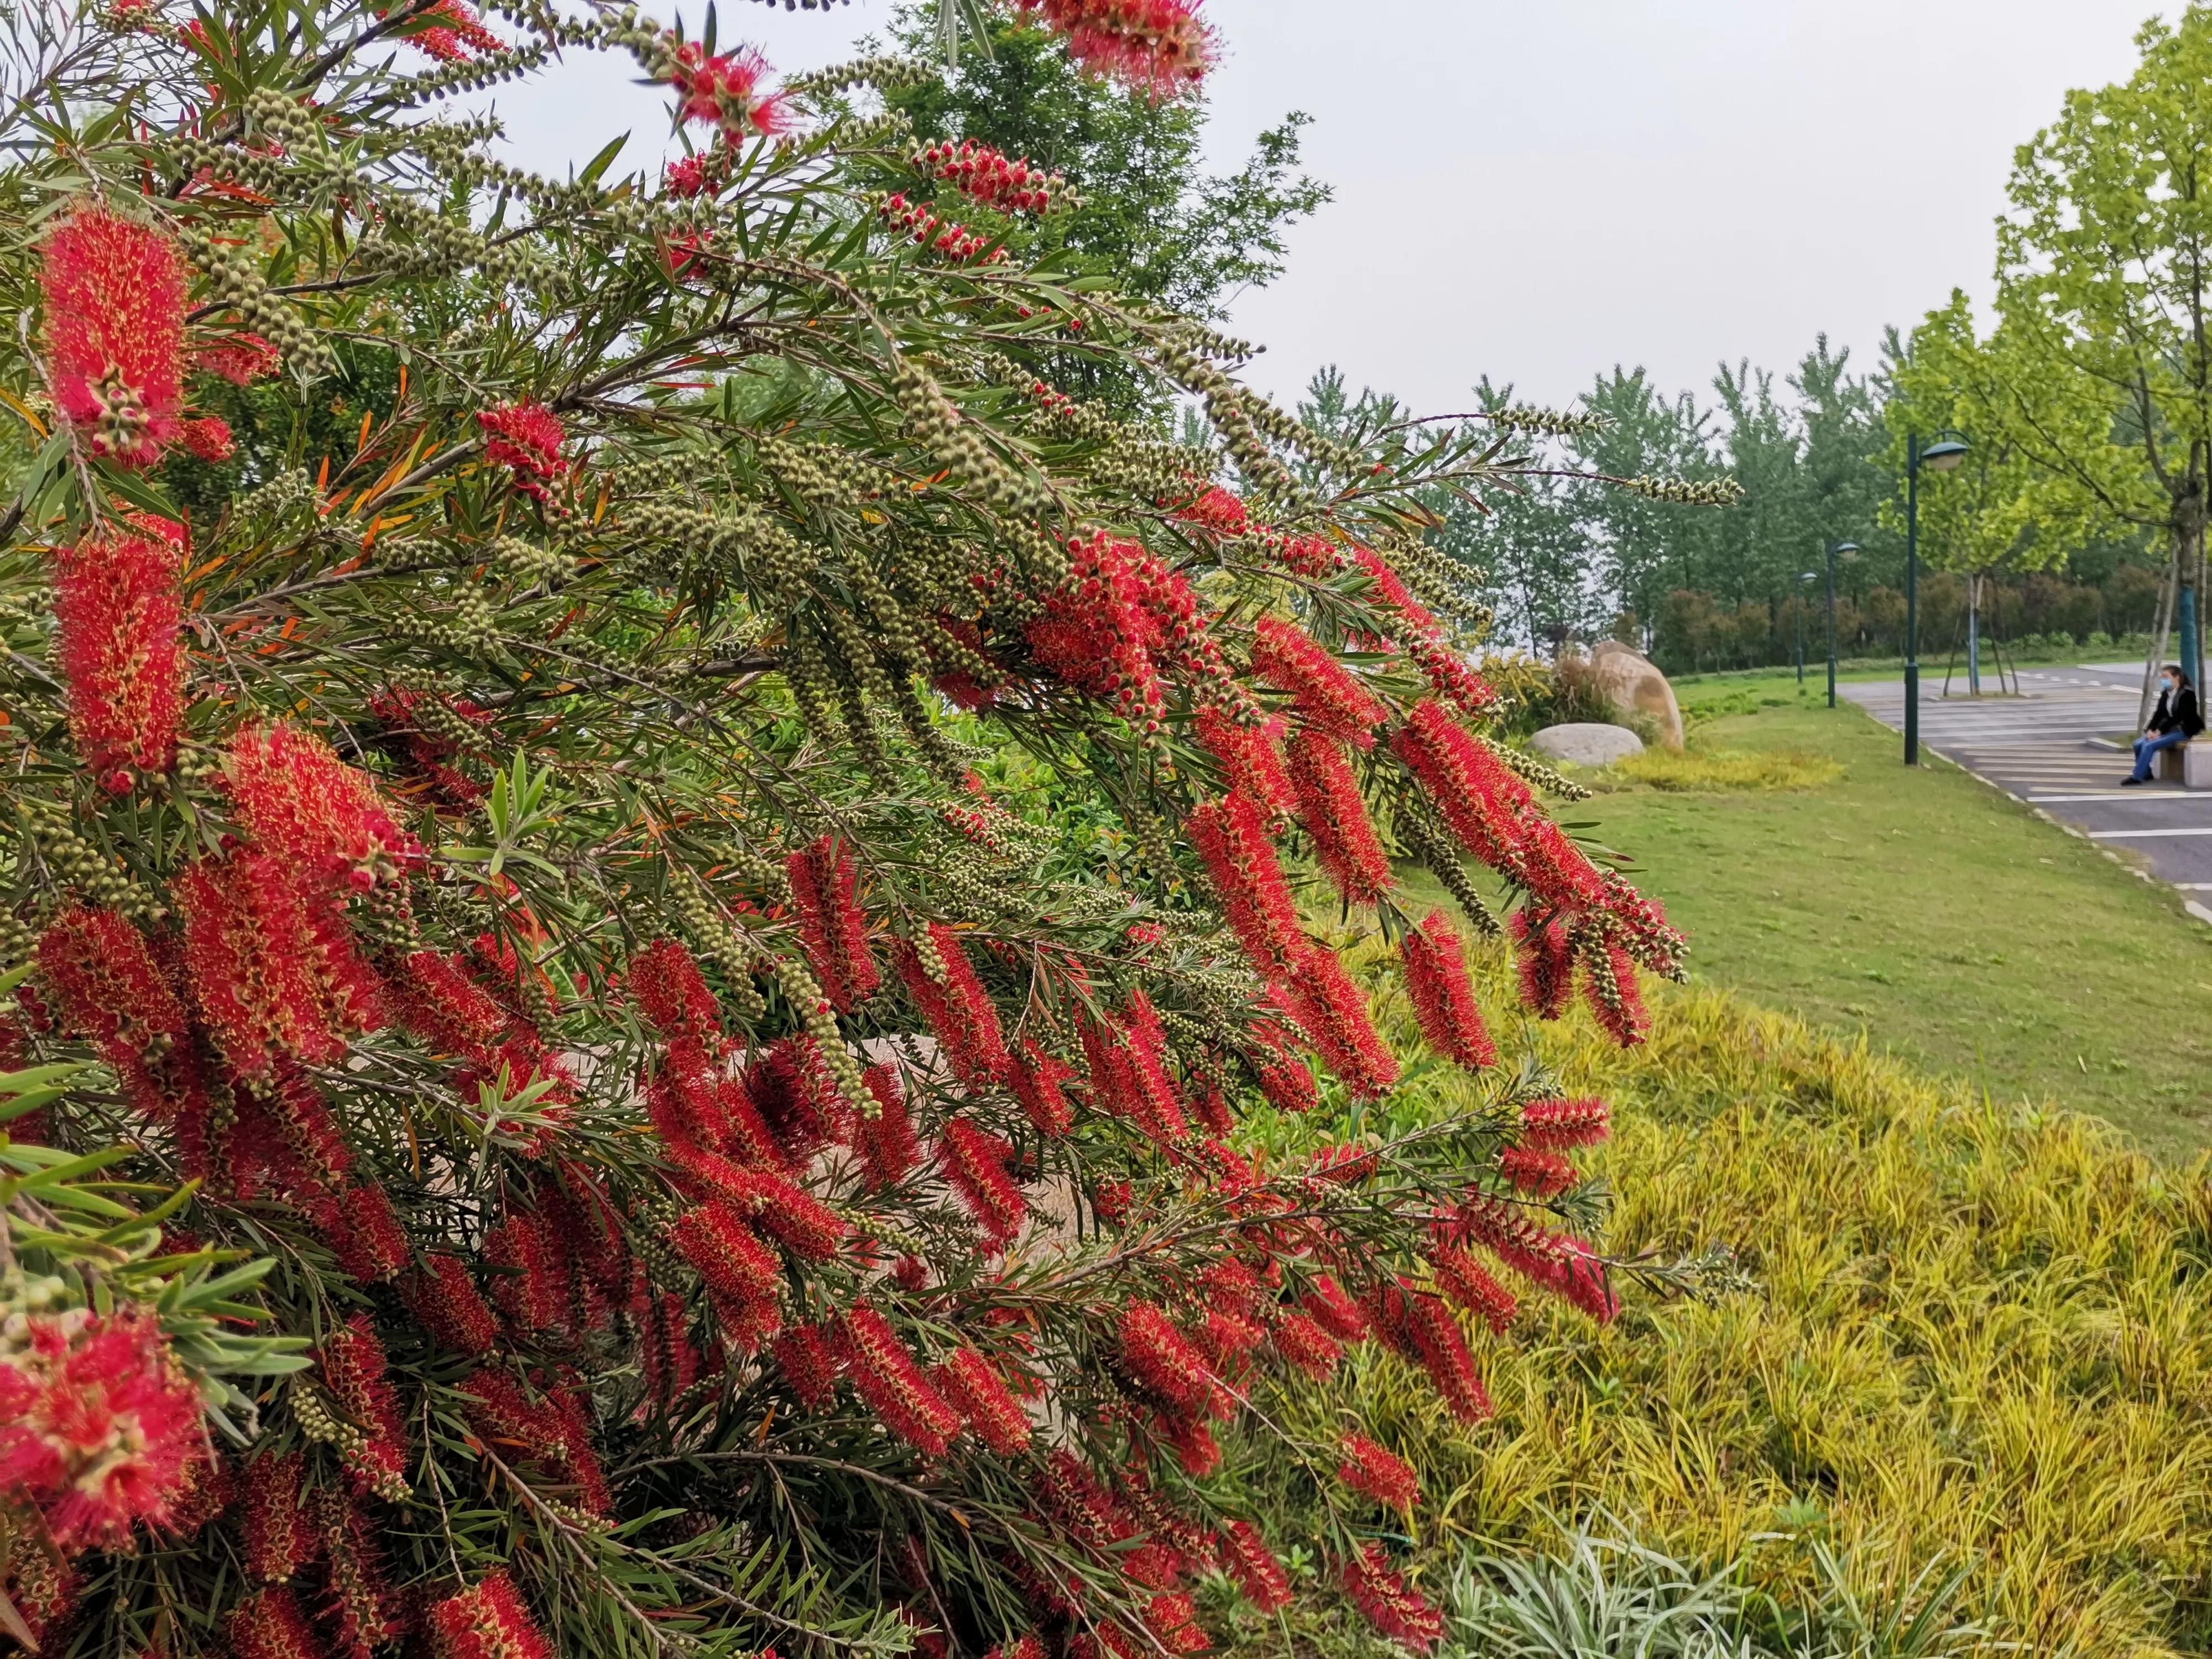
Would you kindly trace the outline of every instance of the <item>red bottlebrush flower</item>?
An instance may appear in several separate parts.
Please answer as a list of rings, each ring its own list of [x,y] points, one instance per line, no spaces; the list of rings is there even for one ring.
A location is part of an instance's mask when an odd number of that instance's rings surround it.
[[[235,453],[237,446],[230,426],[219,416],[207,416],[184,422],[179,433],[181,442],[188,453],[204,463],[215,465],[228,459]]]
[[[1004,1249],[1018,1234],[1026,1219],[1026,1203],[1020,1188],[1008,1171],[1014,1148],[963,1118],[955,1117],[945,1122],[938,1146],[939,1165],[958,1194],[988,1244],[994,1250]]]
[[[1222,1530],[1220,1555],[1223,1570],[1236,1582],[1245,1596],[1262,1613],[1273,1613],[1286,1607],[1291,1600],[1291,1581],[1286,1569],[1268,1547],[1258,1528],[1249,1520],[1231,1521]]]
[[[691,956],[677,941],[663,939],[631,958],[628,981],[631,997],[665,1042],[693,1044],[702,1055],[711,1056],[723,1042],[721,1016],[718,1003]]]
[[[1608,940],[1583,950],[1586,999],[1597,1023],[1624,1049],[1644,1042],[1650,1026],[1650,1017],[1643,1001],[1634,961],[1622,946]]]
[[[414,1318],[442,1346],[473,1356],[489,1355],[496,1346],[499,1331],[497,1318],[477,1290],[464,1261],[454,1255],[438,1251],[425,1256],[423,1265],[410,1273],[400,1286],[403,1297]]]
[[[801,940],[806,957],[836,1008],[847,1014],[873,994],[881,979],[868,945],[866,915],[859,902],[856,867],[848,847],[826,834],[805,849],[790,854],[785,864],[800,919]]]
[[[1310,1376],[1325,1381],[1332,1376],[1342,1353],[1338,1341],[1313,1318],[1301,1313],[1285,1313],[1278,1319],[1272,1334],[1276,1349],[1285,1361]]]
[[[393,878],[420,851],[367,774],[345,764],[321,738],[288,725],[242,728],[228,747],[228,786],[240,817],[257,845],[295,868],[294,885],[312,891],[326,884],[335,891],[366,890]]]
[[[425,21],[437,20],[433,25],[413,31],[405,37],[410,43],[441,63],[471,62],[476,56],[507,51],[508,43],[483,25],[477,14],[460,0],[436,0],[418,15]]]
[[[487,435],[485,454],[488,463],[509,468],[518,489],[540,501],[550,499],[546,487],[567,474],[570,465],[562,453],[566,435],[558,418],[539,404],[528,401],[477,413],[476,421]]]
[[[1244,1055],[1264,1096],[1276,1110],[1299,1115],[1310,1111],[1319,1102],[1319,1090],[1310,1067],[1279,1022],[1270,1018],[1249,1028],[1259,1046]]]
[[[487,1262],[501,1271],[493,1294],[514,1329],[526,1334],[556,1331],[564,1326],[568,1299],[560,1269],[554,1258],[540,1218],[528,1211],[512,1212],[485,1234],[484,1252]]]
[[[1189,1133],[1180,1098],[1167,1070],[1167,1037],[1156,1011],[1143,992],[1135,990],[1114,1024],[1122,1040],[1119,1052],[1119,1109],[1127,1112],[1153,1139],[1164,1142],[1180,1141]]]
[[[851,1231],[849,1224],[835,1212],[777,1171],[744,1168],[714,1154],[677,1149],[672,1152],[676,1162],[694,1181],[803,1259],[817,1262],[832,1259]]]
[[[282,356],[263,336],[243,331],[199,347],[193,356],[196,368],[242,386],[276,373]]]
[[[718,1198],[687,1210],[669,1230],[669,1243],[699,1273],[732,1336],[742,1346],[753,1347],[779,1328],[778,1299],[783,1276],[782,1262],[755,1235],[735,1206]]]
[[[1523,1146],[1504,1148],[1499,1157],[1499,1170],[1514,1187],[1539,1199],[1549,1199],[1571,1188],[1580,1182],[1579,1173],[1567,1159],[1556,1153]]]
[[[896,1185],[920,1163],[921,1152],[902,1088],[895,1072],[885,1065],[868,1066],[862,1079],[878,1109],[873,1117],[860,1114],[855,1126],[854,1147],[874,1184],[879,1188]]]
[[[356,1483],[366,1490],[394,1501],[404,1498],[409,1490],[404,1474],[407,1441],[395,1393],[387,1377],[386,1354],[367,1314],[356,1314],[331,1333],[316,1356],[325,1384],[343,1414],[360,1433],[341,1445],[340,1456]]]
[[[545,1460],[575,1492],[574,1503],[591,1514],[604,1516],[611,1513],[611,1498],[592,1446],[586,1396],[580,1386],[555,1386],[546,1389],[544,1408],[550,1432]],[[543,1388],[546,1381],[541,1375],[535,1378]]]
[[[706,194],[718,188],[723,168],[717,155],[710,152],[687,155],[669,163],[665,169],[663,188],[667,195],[687,199]]]
[[[1306,724],[1364,749],[1372,745],[1375,731],[1388,715],[1382,705],[1337,658],[1292,623],[1271,615],[1258,620],[1252,654],[1253,672],[1289,695]]]
[[[506,1571],[501,1570],[458,1594],[433,1604],[428,1620],[443,1651],[459,1659],[557,1659],[552,1647],[539,1629]]]
[[[648,1399],[664,1407],[671,1406],[697,1379],[700,1361],[690,1338],[684,1299],[672,1292],[656,1294],[641,1275],[630,1301],[630,1320],[639,1334],[639,1353]]]
[[[732,54],[709,56],[699,42],[686,42],[678,49],[669,81],[679,94],[681,118],[715,123],[733,143],[751,136],[773,136],[789,129],[790,113],[784,94],[767,92],[763,85],[770,70],[761,53],[750,48]]]
[[[1175,511],[1175,519],[1222,536],[1233,538],[1245,535],[1251,526],[1246,503],[1235,494],[1218,486],[1211,486]]]
[[[864,1304],[856,1304],[845,1316],[843,1334],[849,1380],[888,1430],[930,1457],[940,1456],[963,1425],[959,1412],[929,1382],[912,1353],[878,1311]]]
[[[609,1494],[590,1442],[589,1425],[576,1393],[541,1372],[532,1378],[543,1397],[533,1401],[518,1381],[505,1370],[484,1366],[468,1377],[465,1391],[475,1403],[468,1413],[471,1429],[486,1442],[504,1443],[510,1456],[544,1468],[550,1478],[573,1488],[578,1506],[601,1516],[609,1512]]]
[[[141,532],[112,532],[88,538],[57,555],[55,575],[56,659],[66,680],[70,736],[85,766],[110,793],[125,793],[133,787],[132,771],[164,775],[174,767],[186,663],[179,638],[182,608],[177,588],[185,558],[182,546],[165,536]]]
[[[1425,1037],[1434,1050],[1469,1070],[1478,1070],[1497,1063],[1497,1053],[1477,1006],[1467,968],[1462,940],[1441,909],[1431,911],[1416,931],[1407,935],[1400,947],[1408,994]]]
[[[240,1528],[245,1569],[250,1578],[266,1583],[284,1583],[315,1557],[316,1542],[301,1507],[301,1488],[305,1459],[296,1449],[284,1454],[263,1454],[246,1467]]]
[[[1146,1624],[1162,1646],[1170,1653],[1188,1653],[1203,1650],[1212,1646],[1211,1639],[1198,1625],[1194,1600],[1187,1593],[1180,1592],[1154,1596],[1146,1607]]]
[[[1119,1181],[1098,1182],[1092,1194],[1093,1208],[1098,1220],[1106,1225],[1117,1225],[1127,1214],[1133,1201],[1133,1189],[1129,1182]]]
[[[1316,944],[1308,949],[1295,976],[1283,987],[1285,1004],[1322,1060],[1356,1098],[1376,1099],[1386,1094],[1399,1077],[1396,1060],[1372,1024],[1364,999],[1333,950]]]
[[[1256,974],[1273,984],[1288,979],[1309,952],[1295,903],[1267,832],[1261,808],[1249,796],[1234,793],[1224,799],[1201,804],[1185,822],[1186,833],[1203,861],[1223,905],[1224,914]]]
[[[1133,1302],[1125,1309],[1119,1324],[1119,1350],[1126,1368],[1140,1385],[1184,1416],[1206,1410],[1212,1405],[1212,1387],[1206,1359],[1158,1306],[1147,1302]]]
[[[42,245],[40,280],[46,311],[44,334],[46,373],[57,405],[73,427],[88,436],[92,453],[131,468],[149,465],[176,435],[183,394],[186,276],[183,261],[167,237],[87,199],[48,234]]]
[[[1297,795],[1298,817],[1313,839],[1315,856],[1347,903],[1370,904],[1395,884],[1389,859],[1367,811],[1349,759],[1340,741],[1323,731],[1308,726],[1289,745],[1290,774]]]
[[[917,1294],[927,1287],[930,1277],[928,1264],[921,1257],[909,1253],[901,1255],[893,1265],[891,1275],[894,1283],[909,1294]]]
[[[1528,890],[1555,908],[1571,911],[1601,904],[1607,894],[1601,874],[1571,838],[1555,821],[1534,811],[1523,815],[1521,828],[1517,877]]]
[[[1413,598],[1401,578],[1373,550],[1361,545],[1352,550],[1352,558],[1370,576],[1376,598],[1401,617],[1407,651],[1425,677],[1437,697],[1471,714],[1492,708],[1498,700],[1496,692],[1468,666],[1434,617]]]
[[[1193,725],[1197,738],[1220,767],[1230,791],[1243,793],[1274,815],[1287,816],[1296,810],[1297,799],[1289,772],[1278,749],[1282,723],[1279,720],[1247,725],[1222,708],[1210,704],[1200,708]]]
[[[301,1195],[303,1206],[344,1273],[362,1283],[378,1283],[396,1275],[409,1261],[409,1241],[383,1187],[372,1184],[355,1184],[336,1189],[317,1188]]]
[[[795,1171],[804,1168],[814,1152],[831,1140],[847,1138],[854,1112],[840,1091],[818,1044],[811,1035],[801,1033],[781,1039],[771,1046],[764,1061],[753,1064],[744,1074],[745,1094],[756,1109],[742,1121],[734,1110],[732,1121],[746,1135],[757,1121],[769,1136],[769,1143],[784,1166]]]
[[[1342,1441],[1346,1460],[1339,1467],[1338,1476],[1342,1482],[1390,1509],[1408,1512],[1417,1506],[1419,1496],[1418,1479],[1413,1468],[1374,1441],[1356,1433],[1349,1433]]]
[[[898,970],[910,996],[927,1022],[954,1076],[969,1090],[983,1091],[1005,1074],[1011,1065],[997,1012],[953,930],[940,921],[928,926],[927,940],[943,969],[943,982],[933,977],[922,948],[914,942],[900,940],[896,948]]]
[[[1213,59],[1212,31],[1199,19],[1197,0],[1018,0],[1024,10],[1038,12],[1046,24],[1066,39],[1070,58],[1087,70],[1120,81],[1156,97],[1170,97],[1190,91],[1202,81]]]
[[[1516,947],[1522,1003],[1546,1020],[1559,1018],[1565,1013],[1573,989],[1572,945],[1565,924],[1555,917],[1538,924],[1528,909],[1516,910],[1508,921]]]
[[[170,1353],[152,1316],[127,1310],[106,1317],[88,1311],[21,1315],[21,1333],[10,1332],[10,1358],[0,1365],[0,1488],[37,1506],[55,1545],[67,1555],[86,1547],[127,1548],[135,1524],[168,1525],[204,1444],[198,1392]]]
[[[927,147],[908,157],[908,166],[925,178],[950,183],[966,197],[1007,212],[1047,213],[1066,191],[1066,181],[1058,174],[1048,174],[1024,160],[1011,160],[1000,151],[969,139],[956,147],[948,141]]]
[[[1401,1280],[1396,1286],[1384,1286],[1382,1301],[1401,1345],[1410,1348],[1451,1413],[1463,1423],[1474,1424],[1488,1419],[1493,1407],[1455,1318],[1440,1297],[1420,1291]]]
[[[772,1344],[772,1354],[802,1407],[816,1411],[829,1403],[834,1395],[842,1369],[838,1346],[824,1327],[810,1324],[793,1327]]]
[[[1040,1134],[1054,1139],[1065,1136],[1073,1126],[1073,1113],[1062,1085],[1075,1075],[1073,1068],[1032,1039],[1024,1042],[1022,1054],[1012,1061],[1005,1081]]]
[[[112,912],[74,907],[59,915],[40,939],[37,957],[42,981],[54,994],[65,1027],[90,1042],[120,1078],[135,1108],[156,1121],[167,1121],[205,1100],[202,1085],[191,1071],[188,1018],[137,927]]]
[[[1526,785],[1512,774],[1485,744],[1465,730],[1439,702],[1423,701],[1393,738],[1393,750],[1415,775],[1462,846],[1492,867],[1516,872],[1523,828],[1522,814],[1532,800]]]
[[[1014,1457],[1029,1449],[1035,1427],[999,1371],[981,1355],[969,1348],[956,1348],[932,1373],[933,1382],[987,1446],[1002,1456]]]
[[[1344,1565],[1344,1583],[1350,1598],[1378,1632],[1421,1653],[1434,1646],[1444,1633],[1443,1616],[1389,1567],[1388,1558],[1380,1545],[1370,1544]]]
[[[1314,1279],[1307,1293],[1301,1299],[1301,1306],[1328,1334],[1346,1344],[1362,1340],[1370,1334],[1368,1322],[1360,1308],[1328,1274],[1319,1274]]]
[[[1431,1264],[1438,1289],[1454,1304],[1482,1321],[1496,1334],[1503,1335],[1517,1313],[1517,1299],[1466,1251],[1448,1245],[1435,1249]]]
[[[246,1597],[229,1617],[227,1626],[229,1648],[235,1659],[322,1659],[328,1652],[327,1644],[304,1614],[293,1591],[284,1584],[266,1586]]]
[[[1158,562],[1140,545],[1109,538],[1103,532],[1070,542],[1071,573],[1064,586],[1047,599],[1044,615],[1028,623],[1023,634],[1036,662],[1064,683],[1110,702],[1125,719],[1156,722],[1165,708],[1156,652],[1167,647],[1166,629],[1146,603]]]
[[[408,956],[396,988],[398,1015],[407,1029],[434,1046],[471,1059],[486,1053],[508,1033],[513,1018],[471,975],[463,957],[420,950]]]
[[[1594,1097],[1537,1099],[1524,1105],[1521,1115],[1521,1145],[1545,1151],[1559,1151],[1601,1143],[1610,1136],[1610,1112],[1606,1102]]]
[[[325,1570],[324,1622],[332,1631],[337,1652],[346,1659],[366,1659],[373,1649],[395,1638],[402,1629],[375,1522],[356,1496],[334,1487],[325,1487],[316,1496]]]
[[[1483,1244],[1510,1267],[1604,1323],[1616,1316],[1620,1308],[1604,1261],[1586,1242],[1569,1236],[1550,1234],[1527,1217],[1517,1206],[1498,1198],[1470,1197],[1448,1218],[1442,1232],[1448,1244],[1471,1241]]]

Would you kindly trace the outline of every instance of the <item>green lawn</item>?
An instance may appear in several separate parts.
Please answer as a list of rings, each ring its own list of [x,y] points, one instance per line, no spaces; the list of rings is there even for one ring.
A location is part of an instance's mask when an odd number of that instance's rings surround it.
[[[2212,1012],[2175,1030],[2177,1010],[2212,1010],[2212,930],[2184,913],[2179,898],[1948,765],[1902,768],[1895,736],[1848,705],[1832,712],[1809,675],[1804,699],[1789,675],[1682,687],[1693,726],[1691,750],[1784,750],[1840,763],[1841,777],[1814,788],[1685,793],[1631,784],[1562,814],[1639,860],[1638,879],[1691,934],[1692,975],[1831,1027],[1863,1030],[1871,1042],[1921,1066],[1966,1076],[1998,1099],[2049,1101],[2107,1116],[2156,1153],[2179,1154],[2212,1144]]]

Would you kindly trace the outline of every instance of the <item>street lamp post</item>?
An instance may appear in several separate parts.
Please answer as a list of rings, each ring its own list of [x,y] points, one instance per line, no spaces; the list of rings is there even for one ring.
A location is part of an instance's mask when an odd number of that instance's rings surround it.
[[[1905,764],[1919,764],[1919,672],[1917,659],[1917,507],[1918,473],[1923,462],[1933,471],[1948,472],[1958,467],[1968,452],[1968,444],[1955,433],[1938,432],[1936,441],[1923,449],[1917,433],[1910,434],[1908,453],[1908,518],[1907,630],[1905,674]]]
[[[1802,689],[1804,679],[1803,600],[1804,584],[1816,580],[1815,572],[1802,572],[1799,578],[1799,587],[1792,603],[1796,618],[1796,664],[1797,682]]]
[[[1827,706],[1832,709],[1837,706],[1838,657],[1835,613],[1835,562],[1839,553],[1848,559],[1861,551],[1856,544],[1846,541],[1827,544],[1826,554]]]

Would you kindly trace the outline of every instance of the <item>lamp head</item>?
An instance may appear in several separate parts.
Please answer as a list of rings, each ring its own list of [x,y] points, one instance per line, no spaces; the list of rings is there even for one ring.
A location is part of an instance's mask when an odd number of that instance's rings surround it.
[[[1960,465],[1969,451],[1969,446],[1963,439],[1954,436],[1941,437],[1921,450],[1921,459],[1931,471],[1949,473]]]
[[[1829,549],[1830,553],[1846,558],[1851,557],[1862,550],[1856,544],[1846,540],[1832,544]]]

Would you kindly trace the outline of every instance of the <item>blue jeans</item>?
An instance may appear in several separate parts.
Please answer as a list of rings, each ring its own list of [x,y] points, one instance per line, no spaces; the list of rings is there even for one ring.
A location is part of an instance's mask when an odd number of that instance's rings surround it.
[[[2133,775],[2136,781],[2147,781],[2152,780],[2157,753],[2185,743],[2189,740],[2185,732],[2178,730],[2158,737],[2143,736],[2135,741],[2134,749],[2136,758]]]

